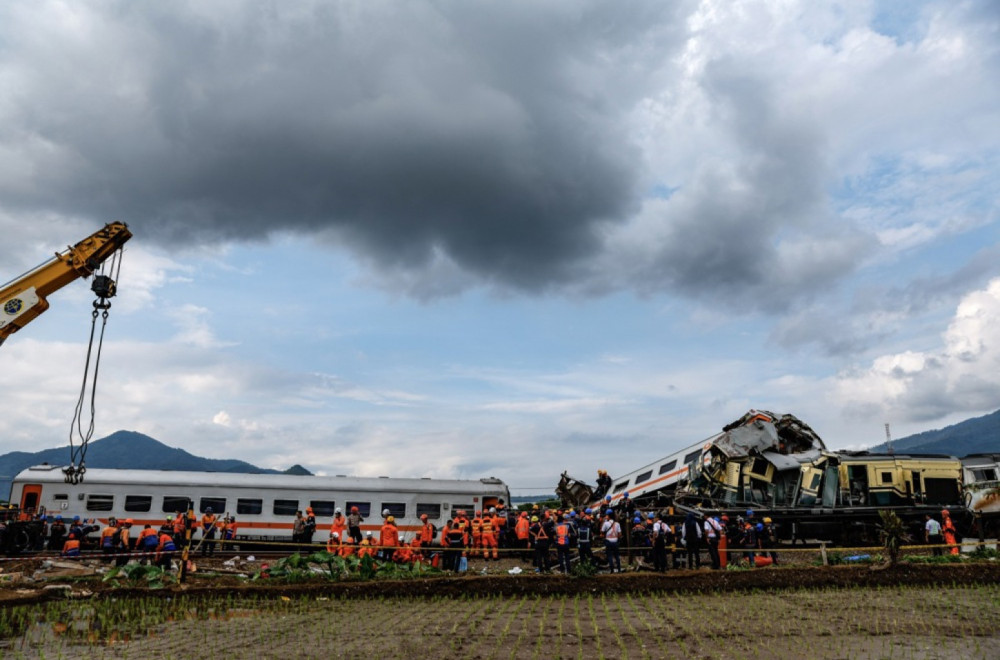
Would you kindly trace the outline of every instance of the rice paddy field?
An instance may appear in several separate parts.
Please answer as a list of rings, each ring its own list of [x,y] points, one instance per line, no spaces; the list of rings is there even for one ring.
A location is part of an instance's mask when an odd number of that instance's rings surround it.
[[[147,595],[9,605],[0,610],[0,656],[7,658],[174,658],[184,656],[252,658],[493,658],[530,659],[579,658],[1000,658],[1000,586],[996,582],[966,585],[791,588],[779,590],[625,592],[580,589],[560,594],[490,594],[476,587],[491,585],[471,580],[463,593],[440,596],[395,595],[384,587],[374,596],[293,592],[288,595],[240,593]]]

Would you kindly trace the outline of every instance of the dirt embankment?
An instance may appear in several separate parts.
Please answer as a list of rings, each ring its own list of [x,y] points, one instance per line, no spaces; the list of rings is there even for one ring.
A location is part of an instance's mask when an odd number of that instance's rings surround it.
[[[664,574],[640,572],[582,578],[553,575],[470,575],[417,579],[331,582],[322,580],[291,584],[279,581],[261,580],[250,582],[230,576],[192,576],[187,583],[158,590],[115,588],[96,579],[75,582],[70,585],[75,597],[136,597],[207,596],[218,595],[268,597],[319,596],[339,598],[406,597],[466,597],[482,594],[521,596],[534,595],[620,594],[624,593],[769,591],[809,588],[842,588],[911,585],[961,585],[1000,582],[1000,564],[977,563],[960,565],[901,564],[892,568],[847,566],[770,568],[743,571],[673,570]],[[7,606],[39,602],[68,596],[69,589],[34,585],[0,589],[0,604]]]

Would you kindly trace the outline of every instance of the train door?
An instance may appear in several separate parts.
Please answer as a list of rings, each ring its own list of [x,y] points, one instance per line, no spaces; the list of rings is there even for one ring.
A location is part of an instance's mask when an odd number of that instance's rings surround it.
[[[21,497],[20,506],[21,511],[29,512],[36,512],[40,501],[42,488],[41,484],[25,484],[22,489],[22,493]]]
[[[924,502],[922,482],[921,479],[921,472],[918,470],[913,470],[911,473],[913,492],[913,500],[915,504],[920,504]]]

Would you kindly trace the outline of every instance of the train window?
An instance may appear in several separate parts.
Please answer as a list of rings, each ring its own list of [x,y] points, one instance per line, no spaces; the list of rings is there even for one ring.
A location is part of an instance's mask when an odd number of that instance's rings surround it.
[[[696,450],[686,455],[683,460],[684,463],[687,464],[691,463],[697,460],[701,454],[701,450]]]
[[[441,515],[441,504],[421,503],[417,503],[416,508],[416,513],[418,517],[425,515],[430,519],[440,519]]]
[[[406,508],[405,503],[391,503],[383,502],[381,506],[382,510],[388,510],[390,515],[394,516],[396,518],[404,518],[406,514]]]
[[[212,509],[212,513],[217,514],[226,512],[226,498],[210,497],[201,497],[199,505],[199,511],[205,514],[210,507]]]
[[[59,501],[64,501],[68,500],[68,495],[66,494],[55,494],[54,496],[54,500]]]
[[[997,474],[995,469],[991,468],[984,468],[982,469],[972,469],[975,482],[976,481],[997,481]]]
[[[649,480],[652,474],[652,469],[640,475],[636,479],[636,483],[637,485]]]
[[[299,501],[295,500],[275,499],[273,506],[273,514],[277,515],[294,516],[299,509]]]
[[[124,508],[126,512],[148,512],[151,510],[152,500],[152,496],[130,495],[126,495]]]
[[[358,507],[358,512],[363,518],[367,518],[371,512],[371,502],[354,502],[348,501],[346,504],[347,508],[347,512],[350,513],[353,507]]]
[[[244,515],[256,515],[262,513],[262,499],[249,499],[239,498],[237,501],[237,514]]]
[[[162,511],[166,513],[182,513],[188,511],[192,506],[192,502],[187,496],[164,496],[163,501]]]
[[[314,515],[318,517],[332,517],[335,509],[335,501],[314,501],[316,500],[310,502],[310,506],[313,510]]]
[[[465,512],[466,516],[471,517],[474,515],[475,508],[475,504],[452,504],[452,512],[453,516],[457,516],[459,509]]]
[[[881,483],[885,484],[889,484],[893,483],[893,472],[881,472]]]
[[[91,511],[111,511],[113,508],[113,495],[104,495],[92,494],[87,496],[86,506],[86,510]]]
[[[664,474],[675,468],[677,463],[676,459],[660,466],[659,471],[660,475]]]
[[[629,479],[619,483],[614,486],[613,492],[616,493],[623,491],[629,484]]]

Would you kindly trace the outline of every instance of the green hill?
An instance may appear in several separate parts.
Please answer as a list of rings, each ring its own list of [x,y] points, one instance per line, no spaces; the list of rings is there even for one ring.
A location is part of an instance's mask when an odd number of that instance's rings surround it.
[[[212,459],[196,456],[184,450],[170,447],[146,435],[130,431],[118,431],[108,436],[91,442],[86,454],[86,467],[93,468],[149,469],[227,472],[263,474],[277,474],[281,471],[257,467],[247,462],[233,459]],[[45,463],[56,465],[67,464],[70,452],[69,447],[47,449],[32,453],[26,452],[12,452],[0,456],[0,498],[7,496],[14,476],[28,467]],[[287,474],[306,475],[312,474],[300,465],[296,465],[283,472]]]
[[[942,429],[923,432],[892,441],[892,448],[895,453],[928,453],[943,454],[960,457],[978,453],[1000,453],[1000,410],[984,416],[970,419]],[[888,447],[885,442],[868,449],[873,453],[888,453]]]

